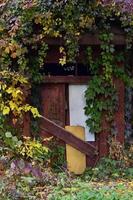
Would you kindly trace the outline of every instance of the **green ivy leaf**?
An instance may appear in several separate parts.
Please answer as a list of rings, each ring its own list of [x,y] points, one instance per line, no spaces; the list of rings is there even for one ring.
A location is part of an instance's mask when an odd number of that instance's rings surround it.
[[[11,132],[6,132],[5,134],[6,138],[12,138],[12,136]]]

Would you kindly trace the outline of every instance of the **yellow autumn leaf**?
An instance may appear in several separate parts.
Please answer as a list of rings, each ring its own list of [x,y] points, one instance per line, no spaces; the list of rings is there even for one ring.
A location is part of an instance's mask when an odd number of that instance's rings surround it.
[[[11,94],[14,90],[14,88],[12,87],[10,87],[5,91],[9,94]]]
[[[14,91],[12,93],[13,98],[20,97],[21,97],[20,94],[23,94],[22,91],[18,89],[14,89]]]
[[[19,82],[23,84],[23,83],[28,84],[28,79],[22,76],[19,76]]]
[[[12,110],[13,110],[18,106],[12,101],[9,102],[10,108]]]
[[[5,90],[7,86],[6,84],[2,84],[1,87],[2,90]]]
[[[4,106],[3,111],[2,110],[3,115],[8,115],[10,111],[10,108],[8,106]]]
[[[59,64],[63,65],[62,66],[66,64],[66,56],[62,56],[64,57],[59,59]]]
[[[61,54],[62,53],[64,52],[64,47],[60,46],[59,50]]]
[[[25,105],[23,110],[26,112],[27,112],[31,110],[31,106],[28,104]]]
[[[53,33],[54,37],[59,37],[60,35],[59,31],[56,31]]]
[[[8,47],[5,48],[5,53],[9,54],[10,52],[10,48]]]
[[[5,91],[9,94],[13,94],[12,95],[14,98],[19,97],[20,94],[23,94],[21,90],[17,88],[10,87]]]
[[[39,117],[40,117],[40,115],[37,109],[37,108],[32,107],[31,109],[32,115],[33,113],[34,118]]]

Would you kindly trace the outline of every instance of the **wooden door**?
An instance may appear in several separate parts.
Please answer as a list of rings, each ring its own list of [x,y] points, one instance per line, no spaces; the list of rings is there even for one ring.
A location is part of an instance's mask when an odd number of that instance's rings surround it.
[[[41,93],[41,98],[42,104],[41,102],[42,110],[42,115],[53,121],[57,124],[63,127],[65,126],[65,84],[59,84],[51,83],[49,84],[45,84],[42,86]]]

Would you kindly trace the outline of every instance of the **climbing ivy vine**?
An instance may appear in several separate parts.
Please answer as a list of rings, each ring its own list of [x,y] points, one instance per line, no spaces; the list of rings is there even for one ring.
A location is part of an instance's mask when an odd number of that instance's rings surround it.
[[[87,124],[89,127],[91,132],[94,133],[99,133],[103,130],[105,126],[104,124],[109,125],[105,127],[107,128],[111,127],[108,131],[116,132],[115,128],[114,117],[114,116],[118,109],[119,103],[116,85],[115,84],[115,79],[117,78],[123,81],[127,86],[132,87],[133,87],[133,79],[126,74],[125,71],[124,66],[119,66],[121,62],[122,63],[124,64],[124,54],[118,53],[117,53],[115,48],[113,44],[111,42],[113,38],[113,34],[109,32],[107,32],[105,28],[105,31],[100,34],[99,38],[101,42],[100,49],[100,53],[95,61],[94,59],[93,61],[93,52],[91,47],[87,47],[88,56],[88,60],[93,76],[89,83],[88,89],[87,89],[85,94],[86,102],[85,113],[88,117]]]
[[[113,35],[114,34],[110,33],[102,32],[99,37],[101,41],[100,52],[100,54],[97,59],[93,61],[92,54],[93,53],[91,48],[90,47],[86,50],[88,50],[88,59],[92,72],[94,75],[91,80],[90,80],[88,89],[87,89],[85,94],[86,100],[85,114],[89,116],[87,122],[88,126],[90,127],[90,131],[93,133],[99,133],[102,129],[103,125],[102,124],[102,120],[106,120],[106,123],[110,123],[113,122],[113,117],[117,107],[118,102],[117,99],[116,90],[113,78],[114,78],[113,72],[114,64],[115,64],[114,55],[113,55],[115,50],[114,45],[111,44],[111,42]]]

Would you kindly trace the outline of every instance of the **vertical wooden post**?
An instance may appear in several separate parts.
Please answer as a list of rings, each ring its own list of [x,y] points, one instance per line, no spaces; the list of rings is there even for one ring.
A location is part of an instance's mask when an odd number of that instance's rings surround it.
[[[109,146],[108,141],[110,133],[109,128],[109,124],[107,124],[107,123],[104,119],[103,117],[103,121],[102,125],[103,131],[102,131],[98,134],[97,134],[96,138],[98,146],[99,156],[100,158],[108,155],[109,150]]]
[[[117,79],[115,79],[114,82],[117,90],[118,96],[118,109],[114,116],[114,120],[116,127],[116,132],[117,130],[116,138],[119,143],[124,144],[124,135],[125,123],[124,114],[125,116],[124,110],[125,106],[124,105],[124,95],[125,91],[124,84],[121,80]],[[105,121],[103,117],[103,121],[102,125],[104,130],[101,133],[97,134],[96,140],[97,140],[99,152],[99,157],[103,157],[108,155],[109,147],[108,141],[110,134],[109,128],[110,128],[106,121]]]
[[[122,144],[124,144],[125,137],[124,133],[125,127],[125,87],[123,81],[116,79],[115,81],[116,89],[117,87],[118,97],[119,103],[118,110],[115,115],[115,120],[117,132],[116,138],[118,142],[119,141]]]
[[[77,174],[81,174],[85,171],[86,167],[86,155],[77,150],[71,146],[67,144],[66,145],[66,153],[67,163],[67,167],[69,171],[74,173]],[[83,140],[85,140],[85,131],[83,127],[79,126],[65,126],[66,130],[70,132],[77,137]]]

